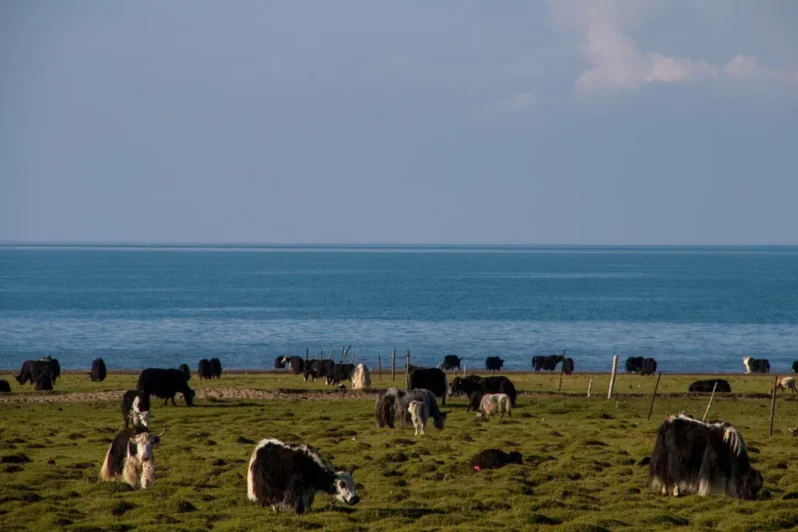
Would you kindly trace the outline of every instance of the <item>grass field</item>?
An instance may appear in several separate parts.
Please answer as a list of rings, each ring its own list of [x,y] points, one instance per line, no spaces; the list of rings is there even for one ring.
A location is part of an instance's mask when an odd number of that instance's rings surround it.
[[[156,479],[151,490],[135,491],[120,483],[98,482],[98,471],[110,440],[121,424],[117,393],[135,386],[135,374],[113,374],[103,383],[90,383],[86,374],[69,374],[60,379],[54,393],[36,393],[12,383],[13,394],[0,398],[0,530],[34,529],[101,530],[524,530],[666,530],[670,529],[777,530],[798,527],[798,441],[786,429],[798,426],[798,401],[786,393],[779,396],[773,437],[768,436],[770,376],[728,376],[735,394],[715,396],[709,418],[730,421],[742,432],[755,465],[763,474],[770,499],[746,502],[722,498],[665,498],[647,488],[647,468],[636,464],[651,451],[657,426],[667,414],[683,412],[702,417],[708,397],[683,394],[696,377],[663,375],[651,422],[645,419],[655,378],[619,375],[616,398],[606,400],[608,376],[576,375],[564,378],[562,394],[555,394],[560,375],[511,374],[522,394],[512,420],[479,422],[461,397],[448,402],[449,418],[443,432],[431,428],[424,438],[414,438],[412,428],[377,430],[373,417],[374,393],[316,393],[326,387],[283,374],[227,374],[217,382],[190,380],[199,397],[196,408],[153,405],[152,428],[169,427],[155,453]],[[359,465],[355,475],[361,500],[358,506],[329,508],[327,497],[318,496],[311,512],[302,516],[260,508],[246,500],[246,466],[256,441],[268,437],[317,446],[337,466]],[[478,474],[465,466],[474,453],[489,447],[521,451],[527,463]],[[594,378],[593,398],[584,397],[590,377]],[[390,376],[372,382],[377,388],[390,385]],[[300,388],[311,393],[299,394],[278,390]]]

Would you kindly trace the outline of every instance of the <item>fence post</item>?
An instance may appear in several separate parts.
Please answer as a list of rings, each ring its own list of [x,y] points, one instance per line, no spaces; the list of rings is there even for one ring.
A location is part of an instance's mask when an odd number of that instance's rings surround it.
[[[647,420],[650,420],[652,413],[655,400],[657,394],[658,386],[660,382],[662,372],[659,372],[658,376],[652,396],[652,397],[648,413]]]
[[[558,387],[558,392],[561,392],[562,380],[563,382],[564,368],[565,362],[563,361],[561,365],[561,370]]]
[[[306,353],[305,360],[306,366],[309,358],[309,347],[306,347]]]
[[[772,396],[771,401],[770,416],[769,435],[772,436],[773,434],[773,428],[774,418],[776,399],[776,395],[777,385],[780,377],[776,376],[774,382]]]
[[[612,367],[611,378],[607,397],[609,400],[612,396],[614,389],[617,369],[618,361],[618,355],[613,355],[613,363]]]
[[[380,381],[381,379],[381,375],[382,371],[381,366],[381,356],[382,355],[378,354],[378,377]]]
[[[593,384],[593,378],[590,378],[587,392],[587,396],[588,398],[591,397],[592,388]]]
[[[394,348],[392,352],[392,381],[395,381],[396,365],[396,349]]]
[[[717,379],[714,384],[712,393],[703,417],[702,416],[702,421],[705,421],[711,406],[717,386]]]

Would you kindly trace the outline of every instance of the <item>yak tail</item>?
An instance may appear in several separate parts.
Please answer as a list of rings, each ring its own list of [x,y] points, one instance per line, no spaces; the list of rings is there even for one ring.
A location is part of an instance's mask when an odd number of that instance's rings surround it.
[[[727,427],[724,432],[723,436],[723,440],[729,447],[736,456],[740,456],[745,450],[745,445],[742,437],[737,430],[732,427]]]

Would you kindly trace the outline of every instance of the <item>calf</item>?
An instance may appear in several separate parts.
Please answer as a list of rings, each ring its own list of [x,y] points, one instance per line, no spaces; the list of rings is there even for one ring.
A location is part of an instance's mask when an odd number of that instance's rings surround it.
[[[327,385],[333,384],[338,385],[343,381],[347,380],[352,381],[355,370],[355,365],[348,363],[341,363],[335,365],[331,374],[327,375],[326,380]]]
[[[210,362],[211,374],[211,378],[215,378],[219,379],[222,374],[222,364],[218,358],[211,358],[209,362]]]
[[[544,356],[543,355],[539,356],[532,357],[532,366],[536,372],[543,370],[550,371],[554,371],[558,363],[562,362],[566,358],[562,355],[548,355]]]
[[[207,359],[201,359],[198,364],[198,374],[200,379],[210,379],[213,377],[212,372],[210,361]]]
[[[445,373],[441,370],[437,368],[431,368],[427,369],[417,368],[410,372],[408,380],[408,390],[421,389],[429,390],[437,397],[441,397],[441,404],[445,407],[447,388],[447,379]]]
[[[306,364],[304,374],[304,380],[307,381],[309,377],[314,382],[317,378],[326,377],[324,378],[334,375],[335,368],[335,364],[332,360],[326,359],[324,360],[311,360]]]
[[[390,388],[379,394],[375,403],[375,417],[379,428],[386,426],[394,428],[397,423],[409,424],[411,420],[408,410],[411,401],[419,401],[425,404],[428,414],[433,420],[434,425],[438,430],[442,430],[448,413],[439,410],[435,397],[429,390],[419,389],[408,391]]]
[[[449,389],[449,395],[455,395],[464,394],[470,397],[477,391],[480,400],[482,395],[489,393],[502,393],[507,394],[510,398],[512,406],[516,405],[517,392],[511,380],[504,376],[493,376],[484,378],[472,375],[463,378],[459,377],[455,377],[452,382]],[[467,411],[479,408],[479,402],[475,404],[469,404]]]
[[[766,359],[755,359],[751,357],[744,357],[743,362],[745,369],[745,373],[766,373],[770,372],[770,362]]]
[[[486,370],[491,371],[502,371],[504,360],[497,356],[491,356],[486,358],[485,362],[485,366]]]
[[[511,418],[511,402],[509,396],[505,394],[487,394],[481,397],[477,413],[477,417],[483,417],[488,420],[491,415],[500,414],[502,421],[505,413]]]
[[[127,390],[122,398],[121,407],[125,428],[127,428],[131,422],[134,427],[138,426],[147,428],[149,425],[151,405],[149,396],[141,393],[136,390]]]
[[[114,481],[121,477],[121,479],[135,489],[139,484],[142,489],[147,489],[154,480],[154,461],[152,449],[154,445],[158,444],[166,429],[157,435],[151,435],[145,427],[134,427],[125,429],[117,434],[109,447],[100,472],[100,479],[107,481]]]
[[[751,467],[742,436],[730,424],[718,422],[705,423],[686,416],[671,416],[660,425],[649,465],[649,471],[652,487],[659,490],[665,495],[671,494],[675,497],[687,493],[696,493],[701,496],[724,494],[742,499],[754,499],[763,484],[762,475]]]
[[[90,378],[92,382],[101,382],[106,379],[107,374],[107,370],[105,362],[102,358],[97,358],[93,360],[91,369],[90,374]]]
[[[417,400],[414,400],[409,403],[408,410],[411,417],[411,420],[415,430],[415,436],[419,436],[419,431],[422,436],[425,434],[425,427],[429,417],[428,409],[425,403]]]
[[[711,393],[715,388],[715,391],[721,393],[731,393],[731,388],[729,382],[723,379],[711,379],[707,380],[702,380],[692,383],[689,387],[689,392],[694,393]],[[717,382],[717,388],[714,387]]]
[[[477,472],[489,469],[498,469],[509,464],[523,464],[522,454],[514,451],[509,453],[496,449],[487,449],[472,457],[469,462],[469,467]]]
[[[655,373],[657,368],[657,364],[656,360],[652,358],[636,357],[629,357],[626,361],[625,365],[627,373],[637,373],[641,375],[651,375]]]
[[[178,369],[184,376],[186,381],[189,381],[191,377],[191,373],[188,365],[184,363],[179,366]]]
[[[362,389],[366,389],[371,387],[371,382],[370,373],[368,369],[364,363],[359,363],[356,368],[354,374],[352,378],[352,390]]]
[[[249,464],[247,480],[247,494],[250,501],[258,503],[264,507],[270,504],[275,512],[280,508],[292,509],[298,514],[304,513],[312,506],[316,493],[323,492],[349,505],[356,505],[359,501],[352,475],[354,467],[347,471],[336,471],[333,466],[322,458],[318,450],[304,445],[291,445],[275,439],[263,439],[257,445],[251,456]]]
[[[441,365],[440,364],[440,369],[445,371],[456,370],[454,369],[461,370],[461,358],[455,355],[446,355]]]
[[[35,384],[45,374],[53,385],[60,374],[60,367],[57,360],[53,359],[48,360],[29,360],[24,362],[19,373],[15,378],[20,385],[24,385],[28,382]]]
[[[195,396],[195,392],[189,387],[184,377],[183,373],[175,369],[164,369],[150,368],[145,370],[141,373],[137,383],[137,391],[142,394],[149,396],[153,395],[164,400],[164,407],[168,404],[170,398],[173,405],[176,406],[174,398],[177,393],[182,393],[187,406],[193,406],[193,400]]]
[[[0,380],[0,393],[11,393],[11,389],[8,381],[4,380]]]
[[[794,394],[796,391],[796,381],[794,377],[784,377],[778,380],[777,389],[780,390],[785,391],[789,388]]]

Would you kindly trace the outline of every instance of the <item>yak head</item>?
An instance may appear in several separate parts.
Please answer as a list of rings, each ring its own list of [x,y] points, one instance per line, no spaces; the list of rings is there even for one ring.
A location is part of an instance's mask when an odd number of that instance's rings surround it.
[[[440,413],[439,417],[435,418],[434,421],[434,426],[439,430],[443,430],[446,419],[449,412],[448,411],[446,412],[440,412]]]
[[[359,497],[356,492],[355,483],[352,475],[357,466],[353,466],[349,471],[339,471],[335,473],[334,482],[334,497],[340,501],[349,505],[356,505],[359,501]]]
[[[763,478],[759,471],[754,469],[750,469],[740,476],[738,482],[738,496],[744,500],[751,500],[756,499],[758,493],[763,485]]]
[[[135,457],[142,462],[148,462],[152,460],[152,447],[160,442],[160,438],[165,433],[166,429],[165,427],[159,435],[153,435],[148,432],[142,432],[130,438],[128,444],[128,453],[129,457]]]
[[[185,402],[186,402],[187,406],[193,406],[196,393],[193,389],[188,389],[188,392],[183,394]]]

